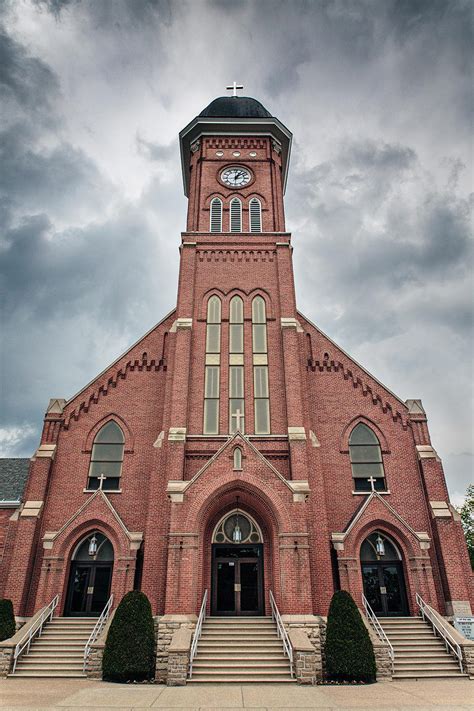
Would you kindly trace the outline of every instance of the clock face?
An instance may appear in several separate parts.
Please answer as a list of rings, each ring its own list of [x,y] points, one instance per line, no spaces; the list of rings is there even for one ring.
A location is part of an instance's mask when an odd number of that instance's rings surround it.
[[[242,187],[248,184],[251,179],[251,175],[249,171],[244,168],[238,166],[234,166],[225,169],[221,174],[221,181],[230,187]]]

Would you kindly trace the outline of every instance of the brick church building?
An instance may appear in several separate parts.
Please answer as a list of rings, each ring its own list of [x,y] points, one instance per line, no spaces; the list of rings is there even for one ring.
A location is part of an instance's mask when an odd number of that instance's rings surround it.
[[[459,516],[450,503],[441,461],[431,443],[425,411],[419,399],[402,401],[298,311],[295,297],[291,235],[286,231],[284,202],[293,134],[255,99],[233,96],[215,99],[179,133],[184,191],[188,198],[187,229],[181,235],[177,306],[135,344],[71,399],[51,399],[45,416],[41,440],[31,460],[21,503],[0,505],[1,544],[0,597],[12,598],[17,615],[29,617],[58,594],[61,616],[99,615],[112,592],[116,601],[135,586],[148,594],[155,615],[196,615],[208,589],[208,616],[268,616],[271,590],[282,615],[326,615],[335,589],[347,589],[361,607],[363,593],[377,616],[417,615],[416,593],[443,615],[471,614],[471,571]]]

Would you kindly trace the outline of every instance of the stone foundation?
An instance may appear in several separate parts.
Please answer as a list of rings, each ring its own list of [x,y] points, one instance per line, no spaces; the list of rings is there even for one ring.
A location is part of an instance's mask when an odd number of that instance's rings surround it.
[[[391,681],[393,676],[393,666],[389,647],[379,637],[363,612],[359,610],[363,621],[368,631],[373,647],[376,666],[376,681]]]
[[[325,622],[322,617],[310,615],[282,615],[282,621],[287,631],[293,648],[294,660],[294,670],[296,678],[299,684],[315,684],[323,679],[323,651],[325,635]]]
[[[158,683],[168,683],[169,649],[174,633],[181,628],[188,630],[193,631],[196,625],[197,619],[197,615],[163,615],[165,616],[155,618],[157,646],[156,649],[156,669],[155,678]],[[179,666],[182,661],[173,660],[173,666]]]

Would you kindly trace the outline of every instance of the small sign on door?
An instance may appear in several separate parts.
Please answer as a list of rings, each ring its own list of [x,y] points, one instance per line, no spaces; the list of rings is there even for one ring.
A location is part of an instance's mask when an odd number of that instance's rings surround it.
[[[380,593],[382,594],[386,594],[387,592],[386,588],[385,586],[381,586],[380,589]]]
[[[87,590],[87,595],[92,595],[94,591],[94,587],[88,587]]]

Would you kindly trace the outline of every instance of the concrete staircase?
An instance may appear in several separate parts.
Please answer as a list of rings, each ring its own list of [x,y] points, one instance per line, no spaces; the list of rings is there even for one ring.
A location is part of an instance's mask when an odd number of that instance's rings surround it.
[[[271,617],[210,617],[205,620],[193,665],[193,673],[190,683],[213,683],[228,682],[243,683],[249,682],[268,683],[289,683],[294,682],[290,672],[290,663],[283,651],[282,641],[277,637],[277,628]]]
[[[461,672],[456,658],[448,652],[442,639],[434,635],[432,627],[420,617],[387,617],[378,619],[394,650],[394,679],[411,679],[457,677],[467,676]]]
[[[44,626],[41,636],[34,639],[31,645],[29,653],[20,656],[14,673],[9,675],[16,677],[85,677],[83,671],[84,649],[87,641],[97,620],[96,618],[81,618],[55,617]]]

